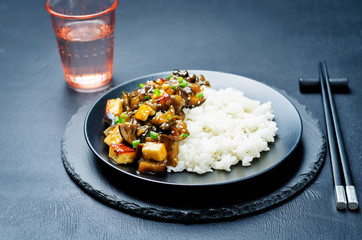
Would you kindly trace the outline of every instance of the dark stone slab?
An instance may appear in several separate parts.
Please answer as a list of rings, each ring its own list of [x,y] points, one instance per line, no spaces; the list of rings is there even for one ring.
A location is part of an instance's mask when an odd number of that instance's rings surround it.
[[[134,215],[165,221],[175,221],[188,222],[230,219],[256,213],[278,205],[291,198],[308,185],[317,174],[324,162],[326,149],[324,136],[316,119],[308,113],[306,107],[290,97],[288,97],[300,113],[303,124],[303,132],[301,141],[295,151],[277,167],[257,177],[240,182],[221,186],[198,187],[170,186],[142,181],[123,174],[108,166],[94,155],[88,147],[83,134],[83,122],[90,105],[82,106],[68,123],[62,142],[61,152],[64,165],[67,172],[77,185],[91,196],[112,207]]]

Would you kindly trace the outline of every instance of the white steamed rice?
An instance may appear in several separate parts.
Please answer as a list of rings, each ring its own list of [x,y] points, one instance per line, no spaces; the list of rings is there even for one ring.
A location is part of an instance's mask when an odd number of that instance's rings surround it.
[[[167,167],[168,171],[180,172],[185,170],[191,172],[195,172],[199,174],[210,172],[214,169],[230,171],[230,167],[241,161],[243,166],[250,166],[253,158],[259,158],[261,151],[269,151],[268,142],[274,142],[274,137],[278,129],[273,119],[274,115],[271,106],[271,102],[260,104],[259,101],[252,100],[244,96],[242,92],[229,88],[216,91],[215,89],[206,88],[203,93],[207,100],[201,106],[191,109],[185,109],[186,116],[185,120],[190,134],[188,138],[180,142],[179,161],[176,167]]]

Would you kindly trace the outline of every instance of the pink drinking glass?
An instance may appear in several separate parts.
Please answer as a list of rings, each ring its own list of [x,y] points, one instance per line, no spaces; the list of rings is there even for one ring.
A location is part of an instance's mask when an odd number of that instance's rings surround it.
[[[46,7],[51,16],[53,26],[57,40],[60,55],[66,80],[69,87],[77,91],[84,92],[93,92],[103,90],[110,86],[113,72],[114,26],[115,28],[115,10],[120,0],[47,0]]]

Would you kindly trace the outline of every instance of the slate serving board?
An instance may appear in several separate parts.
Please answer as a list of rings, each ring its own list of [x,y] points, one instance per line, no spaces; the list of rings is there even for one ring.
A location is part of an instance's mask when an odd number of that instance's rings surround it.
[[[69,122],[62,140],[61,149],[62,158],[64,166],[69,175],[77,185],[91,196],[116,209],[138,216],[166,221],[192,222],[231,219],[262,211],[279,204],[291,198],[305,187],[317,174],[324,162],[326,149],[325,138],[316,119],[307,111],[306,107],[284,93],[298,110],[303,122],[303,131],[301,141],[293,153],[277,167],[257,177],[242,182],[219,186],[196,187],[170,186],[138,180],[119,172],[107,165],[92,153],[85,140],[83,130],[84,119],[90,106],[89,104],[81,107]]]

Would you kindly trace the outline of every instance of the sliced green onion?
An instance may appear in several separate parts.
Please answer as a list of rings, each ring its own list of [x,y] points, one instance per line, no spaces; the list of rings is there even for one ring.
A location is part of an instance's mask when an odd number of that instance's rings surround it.
[[[118,116],[115,117],[115,121],[116,125],[118,123],[125,123],[125,118],[123,117],[119,118]]]
[[[170,75],[166,78],[169,80],[174,76],[172,75]]]
[[[125,118],[126,116],[125,112],[124,114],[123,112],[121,115],[122,118]]]
[[[144,85],[142,82],[139,86],[140,89],[142,89]]]
[[[172,84],[171,89],[176,90],[177,88],[177,86],[173,86]]]
[[[203,92],[199,93],[196,95],[198,98],[202,98],[203,97],[203,93],[201,93]]]
[[[133,148],[136,148],[137,146],[140,142],[139,138],[138,140],[134,140],[132,143]]]
[[[185,80],[184,79],[183,77],[179,77],[177,78],[180,83]]]
[[[154,91],[154,93],[156,96],[160,96],[161,93],[159,89],[157,87]]]
[[[119,119],[119,117],[117,116],[114,117],[114,122],[117,123],[118,123]]]
[[[167,117],[168,120],[171,120],[172,116],[171,118],[171,115],[168,114]]]
[[[150,96],[145,96],[145,99],[148,100],[150,99]]]
[[[150,137],[153,139],[157,140],[159,134],[153,131],[150,131]]]
[[[183,134],[183,137],[186,138],[190,135],[188,134]]]
[[[183,81],[179,83],[179,86],[183,88],[187,86],[188,84],[189,83],[185,80],[183,80]]]

